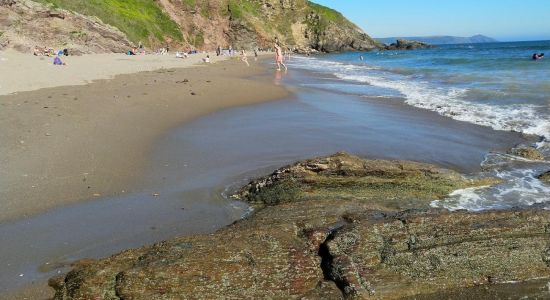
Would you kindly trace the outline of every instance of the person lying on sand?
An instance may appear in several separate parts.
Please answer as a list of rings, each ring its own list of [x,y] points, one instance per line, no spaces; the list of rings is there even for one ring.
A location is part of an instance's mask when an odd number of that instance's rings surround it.
[[[208,54],[206,57],[202,59],[204,63],[210,63],[210,57]]]
[[[61,60],[59,56],[56,56],[54,59],[53,64],[56,65],[66,65],[66,63],[65,63]]]
[[[183,52],[177,51],[176,54],[176,58],[187,58],[188,56],[189,55],[185,52]]]

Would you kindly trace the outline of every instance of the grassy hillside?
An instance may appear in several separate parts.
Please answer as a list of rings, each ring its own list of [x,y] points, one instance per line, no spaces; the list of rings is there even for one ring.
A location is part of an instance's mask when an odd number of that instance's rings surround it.
[[[141,41],[146,45],[152,46],[169,40],[178,41],[182,41],[182,34],[177,24],[166,15],[162,11],[154,1],[150,0],[35,0],[35,1],[53,5],[55,7],[61,8],[77,12],[85,15],[96,16],[105,23],[116,27],[126,34],[130,40],[136,43]]]

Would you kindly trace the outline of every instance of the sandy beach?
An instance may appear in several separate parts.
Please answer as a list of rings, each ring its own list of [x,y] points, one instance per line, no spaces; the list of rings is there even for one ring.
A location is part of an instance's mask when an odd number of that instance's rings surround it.
[[[237,61],[191,67],[200,57],[182,60],[154,56],[132,57],[117,55],[106,55],[71,57],[67,59],[68,65],[55,69],[55,77],[51,74],[53,66],[32,56],[24,59],[15,59],[19,54],[7,54],[8,60],[2,61],[2,69],[8,63],[10,72],[1,72],[2,93],[43,88],[35,91],[17,93],[0,97],[0,162],[3,166],[0,172],[0,201],[3,208],[0,214],[0,222],[37,213],[64,204],[128,192],[140,185],[139,180],[146,157],[152,144],[161,133],[186,121],[227,107],[249,104],[281,98],[287,94],[285,90],[270,83],[249,79],[262,72],[263,68],[254,65],[249,68]],[[111,80],[96,80],[118,74],[158,69],[136,74],[117,75]],[[34,76],[29,76],[28,68],[32,65]],[[185,66],[189,68],[169,69],[163,68]],[[95,79],[91,84],[75,86]],[[65,85],[54,89],[43,87]]]
[[[202,63],[202,59],[209,55],[204,53],[192,55],[185,59],[176,58],[174,53],[167,55],[157,55],[153,54],[129,56],[121,53],[110,53],[62,57],[63,62],[67,64],[63,66],[53,66],[53,57],[41,56],[34,56],[28,53],[22,53],[12,50],[0,52],[0,95],[4,95],[18,92],[36,90],[44,88],[78,85],[83,85],[99,79],[111,79],[117,75],[162,69],[187,67]],[[225,60],[229,57],[221,56],[210,55],[212,63]]]

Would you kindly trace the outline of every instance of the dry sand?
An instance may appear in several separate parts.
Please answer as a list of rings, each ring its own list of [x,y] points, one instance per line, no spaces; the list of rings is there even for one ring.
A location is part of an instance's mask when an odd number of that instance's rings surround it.
[[[144,55],[128,56],[124,54],[100,54],[60,57],[67,64],[63,66],[53,66],[53,57],[39,57],[12,50],[0,52],[0,95],[10,94],[15,92],[36,90],[43,88],[85,84],[98,79],[109,79],[116,75],[134,73],[169,68],[186,67],[202,63],[202,59],[208,54],[195,54],[186,59],[176,58],[174,53],[167,55]],[[225,57],[218,57],[210,54],[212,62],[216,62],[227,59]]]
[[[250,79],[256,75],[265,74],[265,69],[254,63],[249,69],[240,61],[232,60],[211,65],[174,69],[168,69],[117,76],[111,80],[102,80],[86,85],[51,88],[0,96],[0,207],[0,222],[33,214],[58,206],[83,200],[129,192],[137,189],[144,184],[140,180],[150,149],[157,138],[166,131],[184,122],[220,109],[282,98],[288,93],[282,88],[276,86],[269,80]],[[58,67],[51,66],[45,62],[31,71],[10,68],[9,72],[0,71],[2,80],[9,77],[6,72],[28,84],[22,84],[2,90],[27,90],[47,86],[77,84],[102,76],[106,78],[116,73],[129,72],[179,65],[183,66],[193,60],[172,60],[161,57],[131,57],[108,55],[70,58],[68,66]],[[83,65],[87,65],[80,73],[76,69]],[[144,59],[143,64],[132,61]],[[21,66],[28,66],[27,62],[21,62]]]

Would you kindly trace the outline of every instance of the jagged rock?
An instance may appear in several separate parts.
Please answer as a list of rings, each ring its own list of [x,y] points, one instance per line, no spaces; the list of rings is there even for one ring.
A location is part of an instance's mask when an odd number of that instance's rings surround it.
[[[535,148],[529,147],[519,146],[521,147],[517,147],[510,150],[509,153],[510,154],[531,160],[544,160],[545,158],[543,154]]]
[[[180,299],[184,298],[217,299],[283,298],[288,299],[339,299],[354,297],[368,299],[393,299],[458,290],[475,286],[550,277],[550,212],[542,210],[513,210],[476,213],[452,212],[439,209],[396,211],[383,206],[384,201],[376,202],[334,196],[326,198],[270,203],[251,216],[213,234],[184,237],[120,253],[106,259],[81,261],[67,275],[50,280],[50,285],[56,290],[55,299]],[[342,153],[331,157],[310,160],[285,168],[262,180],[264,186],[255,192],[260,192],[267,187],[305,177],[297,174],[322,174],[325,186],[333,186],[329,181],[341,182],[348,177],[369,177],[372,183],[375,177],[385,181],[390,176],[405,182],[410,176],[413,189],[421,176],[425,181],[460,180],[459,175],[437,170],[435,167],[413,163],[380,161],[370,162]],[[324,185],[313,185],[306,192],[315,192]],[[357,186],[345,185],[349,196]],[[253,199],[249,185],[247,199]],[[381,191],[376,197],[387,197]]]
[[[423,49],[432,48],[435,47],[426,43],[416,41],[412,41],[399,39],[396,42],[386,46],[386,50],[406,50]]]

